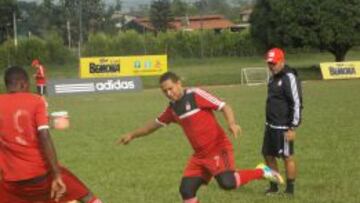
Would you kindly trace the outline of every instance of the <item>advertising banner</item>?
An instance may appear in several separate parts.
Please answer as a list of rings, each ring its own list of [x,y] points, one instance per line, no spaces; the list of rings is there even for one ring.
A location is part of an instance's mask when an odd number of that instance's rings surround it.
[[[73,79],[53,80],[49,80],[47,84],[47,92],[49,96],[60,95],[72,94],[93,93],[121,92],[133,92],[142,90],[142,80],[138,77],[124,77],[122,78],[117,78],[95,79]]]
[[[149,76],[160,75],[167,72],[167,55],[145,55],[143,56],[137,56],[115,57],[98,57],[80,58],[80,78],[101,78],[112,77],[135,76]]]
[[[327,63],[322,63],[320,64],[322,75],[324,80],[333,79],[345,79],[360,78],[360,61],[355,61],[353,62],[347,62]]]

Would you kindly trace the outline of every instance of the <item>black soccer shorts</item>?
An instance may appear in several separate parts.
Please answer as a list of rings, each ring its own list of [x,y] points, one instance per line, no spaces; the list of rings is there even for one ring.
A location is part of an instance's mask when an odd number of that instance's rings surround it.
[[[293,155],[294,153],[294,143],[295,142],[291,141],[290,142],[285,139],[285,133],[288,129],[276,129],[269,127],[271,126],[266,125],[265,130],[262,149],[262,154],[265,156],[283,157],[287,157]]]

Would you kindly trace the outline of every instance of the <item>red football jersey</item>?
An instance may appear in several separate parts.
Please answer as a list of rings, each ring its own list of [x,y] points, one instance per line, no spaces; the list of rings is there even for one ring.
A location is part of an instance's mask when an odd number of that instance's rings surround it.
[[[43,65],[39,65],[39,66],[36,71],[36,77],[35,75],[36,80],[36,84],[39,85],[45,85],[46,83],[45,68]]]
[[[204,156],[216,149],[231,144],[222,128],[217,121],[213,111],[216,110],[221,110],[226,103],[207,92],[198,88],[185,89],[184,96],[179,101],[171,102],[164,112],[155,121],[164,126],[172,122],[178,123],[182,128],[197,156]]]
[[[29,179],[38,176],[43,175],[48,171],[46,162],[39,145],[38,130],[49,128],[48,121],[47,110],[45,106],[45,100],[41,97],[37,95],[29,93],[13,93],[0,95],[0,168],[3,174],[4,180],[13,181]]]

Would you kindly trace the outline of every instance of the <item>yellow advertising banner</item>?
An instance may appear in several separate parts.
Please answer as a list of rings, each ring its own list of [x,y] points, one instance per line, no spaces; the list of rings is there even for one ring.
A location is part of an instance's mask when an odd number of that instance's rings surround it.
[[[112,77],[135,76],[147,76],[160,75],[166,72],[168,68],[166,55],[145,55],[141,56],[135,56],[113,57],[98,57],[80,58],[80,78],[107,78]]]
[[[351,62],[347,62],[327,63],[320,63],[321,70],[323,78],[323,79],[327,80],[328,79],[345,79],[360,78],[360,61],[355,61]]]

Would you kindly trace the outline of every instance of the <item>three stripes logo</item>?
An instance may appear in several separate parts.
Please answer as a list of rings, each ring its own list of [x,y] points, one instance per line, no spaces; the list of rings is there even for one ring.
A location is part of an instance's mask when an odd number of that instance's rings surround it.
[[[95,92],[95,84],[93,83],[85,83],[81,84],[82,83],[78,84],[63,84],[55,85],[55,93],[58,94],[72,93],[87,92]]]

